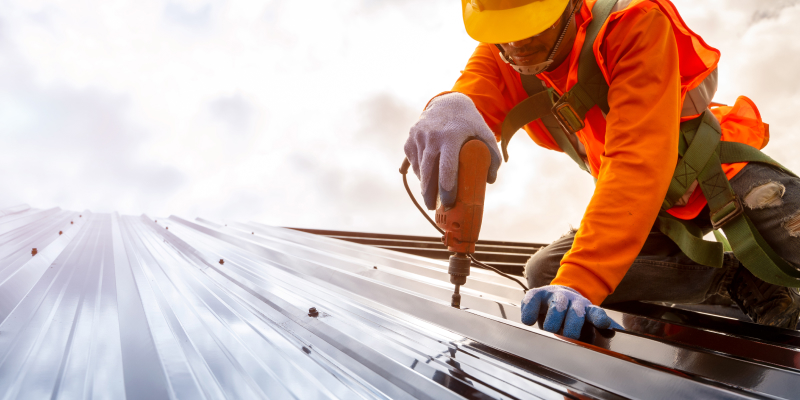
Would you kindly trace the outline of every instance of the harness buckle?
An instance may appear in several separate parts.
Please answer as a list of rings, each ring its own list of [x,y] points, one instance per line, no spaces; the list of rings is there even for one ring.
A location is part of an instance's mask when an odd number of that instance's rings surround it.
[[[574,134],[585,127],[585,123],[571,104],[567,101],[567,95],[563,95],[554,105],[552,111],[562,128],[566,131]]]
[[[710,218],[714,230],[720,229],[729,222],[743,213],[743,207],[737,196],[735,196],[732,200],[716,211],[711,213]]]

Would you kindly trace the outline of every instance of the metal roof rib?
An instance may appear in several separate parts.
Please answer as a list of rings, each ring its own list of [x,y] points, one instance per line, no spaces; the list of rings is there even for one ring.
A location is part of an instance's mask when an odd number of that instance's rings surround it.
[[[620,322],[645,322],[663,329],[647,333],[632,326],[625,332],[601,332],[587,326],[579,342],[519,324],[520,289],[484,270],[474,271],[463,291],[463,311],[449,307],[451,288],[443,261],[392,251],[385,247],[409,247],[395,235],[338,234],[320,231],[307,232],[252,223],[220,224],[200,219],[136,217],[18,206],[0,210],[0,398],[251,399],[402,399],[727,398],[792,398],[800,381],[800,353],[795,332],[768,329],[763,333],[751,324],[720,318],[704,319],[692,311],[676,310],[681,322],[658,305],[622,305],[610,314]],[[522,256],[535,244],[490,242],[483,251]],[[412,240],[426,247],[431,238],[417,237]]]
[[[23,212],[29,210],[30,206],[26,204],[22,204],[20,205],[14,206],[6,208],[0,210],[0,217],[4,217],[10,215]]]

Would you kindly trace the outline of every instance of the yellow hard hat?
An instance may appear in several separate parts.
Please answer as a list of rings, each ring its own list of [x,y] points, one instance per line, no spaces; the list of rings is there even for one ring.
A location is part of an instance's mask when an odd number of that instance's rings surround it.
[[[465,27],[468,34],[474,39],[480,42],[496,44],[517,41],[539,34],[556,23],[568,5],[569,0],[462,0],[462,10]]]

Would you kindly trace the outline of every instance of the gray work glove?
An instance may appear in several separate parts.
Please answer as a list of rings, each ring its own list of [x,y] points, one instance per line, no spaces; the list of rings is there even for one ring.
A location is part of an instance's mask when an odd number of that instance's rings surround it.
[[[543,329],[549,332],[556,333],[563,327],[563,335],[575,339],[579,339],[582,327],[586,319],[597,328],[604,329],[614,328],[620,330],[625,330],[622,326],[608,316],[602,308],[595,306],[587,299],[574,289],[565,286],[555,285],[549,285],[529,290],[522,301],[521,312],[521,321],[527,325],[532,325],[544,315]]]
[[[428,209],[432,210],[436,209],[436,199],[438,193],[444,206],[452,206],[455,202],[459,154],[463,144],[472,139],[478,139],[484,142],[490,151],[491,161],[487,178],[487,183],[494,183],[501,163],[500,152],[494,135],[469,97],[461,93],[451,92],[434,98],[422,113],[419,120],[411,129],[404,150],[414,172],[421,182],[423,199]]]

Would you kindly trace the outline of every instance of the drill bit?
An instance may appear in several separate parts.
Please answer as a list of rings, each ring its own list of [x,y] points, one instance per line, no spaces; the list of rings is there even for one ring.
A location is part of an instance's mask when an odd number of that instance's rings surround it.
[[[450,275],[450,282],[456,286],[452,297],[451,306],[455,308],[460,308],[461,303],[460,286],[465,284],[470,271],[471,261],[467,254],[457,252],[450,256],[448,272]]]
[[[460,310],[461,296],[459,292],[460,285],[456,284],[455,287],[454,293],[453,293],[451,302],[451,306]]]

